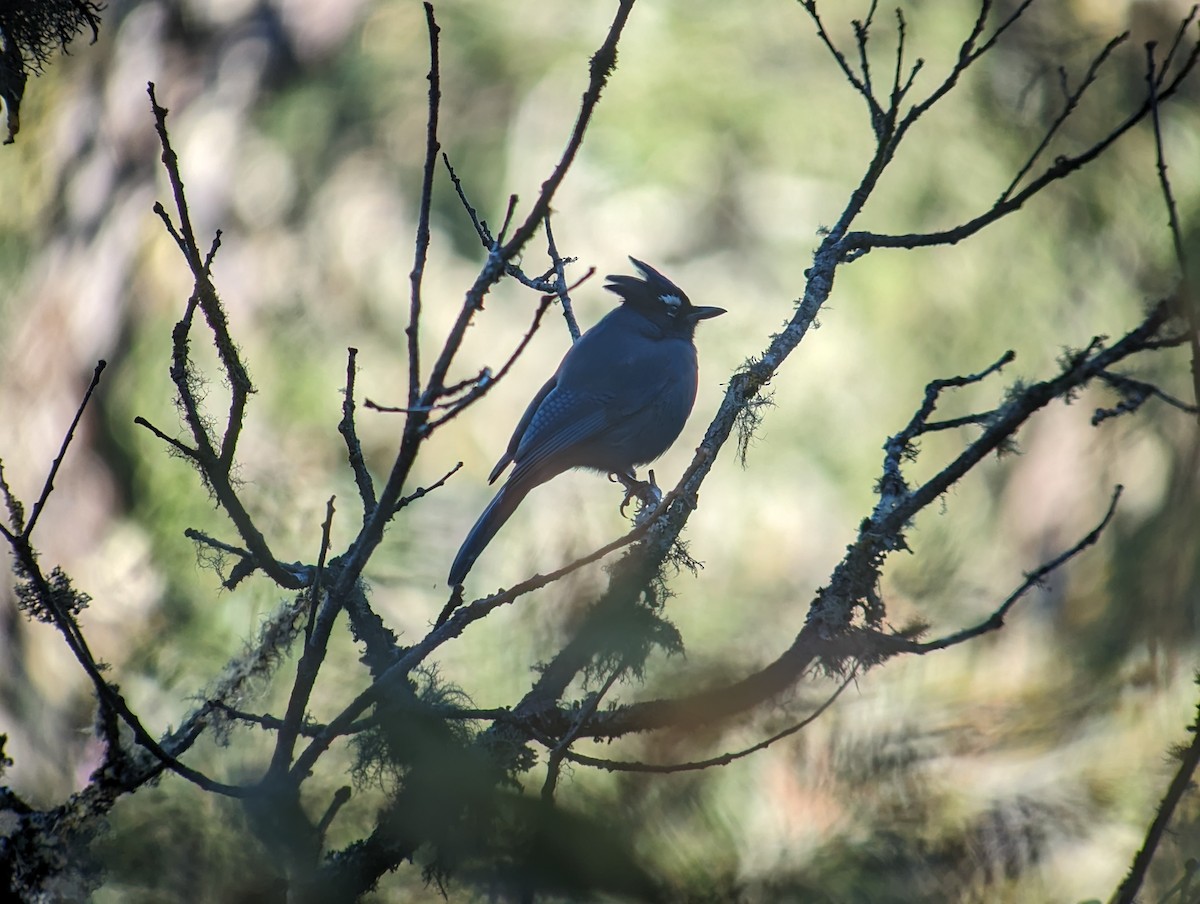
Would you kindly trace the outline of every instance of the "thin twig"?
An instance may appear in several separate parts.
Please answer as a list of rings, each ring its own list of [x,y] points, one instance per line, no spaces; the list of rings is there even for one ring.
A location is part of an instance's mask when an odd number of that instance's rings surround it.
[[[1180,24],[1159,73],[1159,86],[1171,66],[1176,53],[1181,46],[1187,33],[1200,14],[1200,4],[1193,4],[1186,16],[1181,19]]]
[[[213,708],[221,710],[230,719],[257,726],[267,731],[277,731],[284,727],[284,719],[265,713],[257,714],[241,710],[221,701],[210,701]],[[326,725],[305,720],[298,730],[303,737],[315,737],[327,729]],[[345,735],[356,734],[374,727],[377,723],[374,718],[367,718],[359,722],[344,732]]]
[[[312,581],[309,586],[307,592],[309,597],[308,604],[309,612],[305,632],[305,645],[311,643],[313,628],[316,617],[318,603],[320,596],[326,561],[330,546],[330,538],[332,522],[335,511],[334,505],[335,497],[331,495],[327,501],[327,508],[326,517],[322,526],[322,536],[317,564]]]
[[[1180,40],[1178,34],[1161,74],[1156,73],[1155,58],[1155,44],[1151,42],[1146,44],[1147,64],[1147,82],[1150,99],[1158,178],[1168,215],[1168,221],[1175,254],[1184,288],[1180,296],[1184,316],[1188,323],[1194,398],[1200,406],[1200,315],[1195,286],[1190,285],[1190,273],[1176,204],[1169,179],[1163,146],[1159,109],[1158,87],[1166,72],[1166,68]],[[1197,7],[1193,7],[1189,19],[1196,15]]]
[[[357,348],[349,347],[348,354],[346,380],[342,410],[344,414],[338,426],[339,433],[343,436],[347,449],[349,462],[363,506],[363,520],[365,524],[372,516],[377,505],[374,484],[366,465],[361,444],[356,432],[354,391],[355,385]]]
[[[889,103],[890,110],[894,113],[898,113],[901,104],[912,88],[918,75],[924,67],[924,59],[918,57],[909,70],[907,76],[902,85],[900,80],[903,68],[903,53],[907,37],[907,25],[901,10],[897,9],[898,30],[895,68],[893,79],[893,86]]]
[[[183,535],[192,541],[214,550],[219,554],[233,555],[237,558],[237,562],[227,576],[222,576],[222,586],[229,590],[233,589],[246,577],[253,573],[256,567],[253,557],[249,551],[240,547],[220,541],[194,528],[186,528]],[[220,571],[219,560],[204,560],[214,565],[214,570]]]
[[[1189,414],[1196,415],[1200,414],[1200,406],[1189,404],[1167,393],[1155,385],[1126,376],[1106,371],[1099,375],[1101,380],[1121,394],[1121,401],[1112,408],[1097,408],[1090,421],[1094,427],[1106,419],[1135,411],[1147,400],[1152,397],[1158,398],[1167,404]]]
[[[578,738],[584,724],[594,713],[615,682],[627,667],[623,659],[612,670],[602,686],[592,694],[585,705],[581,707],[570,729],[558,741],[550,751],[547,767],[547,774],[541,793],[543,801],[552,803],[560,772],[562,760],[570,751],[571,744]]]
[[[200,412],[200,406],[194,392],[195,379],[193,375],[190,360],[190,333],[199,301],[198,293],[194,290],[187,301],[183,314],[172,330],[172,361],[169,373],[175,386],[178,397],[177,408],[181,411],[184,421],[195,441],[195,456],[198,463],[204,458],[213,459],[217,457],[205,422]]]
[[[897,128],[896,140],[900,139],[909,126],[930,109],[954,87],[963,73],[981,57],[992,49],[1003,35],[1020,19],[1035,0],[1023,0],[1004,21],[999,24],[985,42],[978,43],[986,27],[992,7],[992,0],[982,0],[979,13],[970,33],[960,47],[958,59],[944,81],[923,101],[912,106]]]
[[[515,216],[516,208],[519,199],[516,194],[510,194],[507,204],[506,211],[501,227],[496,237],[496,244],[491,250],[495,253],[499,254],[501,244],[502,244]]]
[[[189,539],[207,546],[220,552],[234,555],[240,558],[250,558],[251,554],[246,549],[220,541],[194,528],[186,528],[183,535]]]
[[[106,361],[100,360],[95,368],[87,390],[62,441],[58,455],[53,462],[39,497],[34,505],[23,534],[26,538],[30,536],[47,502],[49,495],[54,488],[54,480],[61,466],[87,405],[99,383],[101,375],[106,366]]]
[[[995,409],[986,411],[938,421],[927,422],[922,429],[923,434],[960,428],[966,426],[985,426],[995,414]]]
[[[1186,257],[1176,203],[1172,191],[1164,154],[1158,97],[1158,78],[1155,61],[1155,42],[1148,42],[1146,46],[1147,66],[1146,80],[1150,104],[1152,129],[1155,141],[1156,165],[1159,181],[1168,215],[1168,224],[1181,277],[1186,277]]]
[[[808,716],[799,722],[749,747],[703,760],[666,764],[656,764],[633,761],[623,761],[591,757],[574,751],[567,751],[567,758],[576,763],[613,772],[668,773],[701,770],[725,765],[758,752],[785,738],[797,733],[815,721],[828,710],[857,676],[860,667],[855,666],[833,694]]]
[[[855,34],[856,43],[859,53],[859,60],[865,91],[874,97],[874,90],[872,85],[868,49],[870,30],[878,5],[878,0],[872,0],[865,20],[852,20],[852,24]]]
[[[1128,39],[1129,31],[1113,38],[1092,61],[1078,87],[1073,92],[1066,88],[1066,72],[1061,70],[1061,75],[1064,81],[1064,104],[1058,115],[1046,130],[1042,138],[1010,183],[1000,194],[996,203],[1002,203],[1007,200],[1030,171],[1059,129],[1076,110],[1083,96],[1097,78],[1102,67],[1116,49]]]
[[[428,422],[422,429],[427,435],[446,422],[461,414],[464,409],[489,392],[511,369],[535,334],[547,309],[553,300],[553,296],[544,296],[541,300],[530,327],[506,362],[493,377],[489,368],[484,368],[477,376],[446,388],[445,393],[449,395],[469,386],[468,392],[460,397],[417,408],[401,408],[381,405],[369,399],[364,402],[365,407],[384,413],[428,413],[444,409],[448,414]]]
[[[905,641],[904,652],[921,655],[958,645],[974,638],[1001,628],[1007,615],[1014,605],[1033,588],[1040,585],[1048,576],[1089,547],[1095,544],[1114,517],[1124,487],[1118,484],[1114,489],[1109,505],[1101,521],[1081,539],[1069,548],[1025,576],[1022,582],[987,619],[976,625],[936,640],[927,642]]]
[[[444,485],[449,479],[463,467],[463,462],[459,461],[448,471],[440,478],[433,483],[426,487],[419,487],[411,493],[403,497],[397,502],[396,509],[398,511],[406,506],[430,493]]]
[[[194,231],[192,227],[189,210],[184,195],[183,182],[179,175],[179,161],[170,143],[166,127],[166,117],[169,111],[158,104],[156,96],[154,82],[149,82],[148,93],[151,100],[156,129],[162,149],[162,161],[169,177],[180,222],[180,230],[177,234],[168,222],[168,228],[172,233],[194,272],[203,271],[203,265],[198,253]],[[167,221],[167,215],[161,204],[156,204],[156,212]]]
[[[474,227],[484,248],[489,250],[495,245],[495,241],[488,228],[486,222],[480,219],[476,209],[469,201],[461,181],[451,163],[447,154],[443,153],[442,158],[456,192]]]
[[[583,96],[574,128],[559,162],[550,176],[543,184],[538,196],[524,221],[500,251],[500,256],[505,260],[512,260],[530,239],[550,209],[552,199],[574,160],[607,80],[616,67],[618,43],[635,0],[618,0],[618,8],[605,41],[589,61],[590,79]]]
[[[209,251],[204,261],[204,272],[206,276],[211,276],[211,267],[216,254],[221,245],[222,229],[216,229],[214,233],[214,237]]]
[[[578,341],[581,335],[579,326],[574,314],[566,279],[563,260],[558,252],[553,235],[550,215],[548,211],[544,219],[544,227],[547,239],[548,251],[556,277],[555,282],[556,293],[562,304],[563,315],[573,342]]]
[[[434,173],[440,144],[437,137],[440,100],[440,85],[438,37],[440,30],[436,23],[432,3],[424,2],[430,52],[428,114],[425,155],[413,270],[410,275],[411,287],[409,322],[405,330],[407,338],[409,366],[408,405],[415,405],[420,392],[420,353],[419,330],[422,280],[430,241],[430,215]]]
[[[816,0],[802,0],[802,5],[814,22],[818,36],[838,65],[846,79],[867,103],[873,125],[882,122],[884,115],[868,84],[855,73],[846,58],[833,42],[818,12]],[[876,128],[877,138],[879,133]]]
[[[454,399],[429,405],[419,405],[410,407],[386,405],[376,402],[368,396],[364,401],[363,408],[377,412],[391,414],[426,414],[439,410],[444,410],[452,408],[459,403],[459,399]],[[457,384],[453,387],[446,390],[447,394],[460,391],[466,386],[482,381],[490,380],[490,368],[483,368],[480,373]]]
[[[463,397],[454,402],[447,412],[440,417],[429,422],[425,430],[430,432],[457,416],[466,408],[485,395],[501,380],[507,375],[536,333],[544,315],[552,300],[552,296],[543,296],[535,312],[531,325],[510,356],[493,378],[485,374]]]

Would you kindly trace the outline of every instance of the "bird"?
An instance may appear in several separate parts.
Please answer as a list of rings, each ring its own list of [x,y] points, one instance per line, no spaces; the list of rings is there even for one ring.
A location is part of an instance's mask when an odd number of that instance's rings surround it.
[[[632,257],[628,258],[641,275],[609,275],[605,287],[622,301],[570,347],[556,371],[529,403],[488,482],[493,485],[511,464],[512,472],[468,533],[449,570],[448,585],[459,588],[478,557],[532,489],[568,470],[579,468],[633,477],[635,468],[659,458],[678,438],[694,405],[698,382],[698,364],[694,336],[698,322],[726,313],[724,308],[693,305],[684,291],[653,267]]]

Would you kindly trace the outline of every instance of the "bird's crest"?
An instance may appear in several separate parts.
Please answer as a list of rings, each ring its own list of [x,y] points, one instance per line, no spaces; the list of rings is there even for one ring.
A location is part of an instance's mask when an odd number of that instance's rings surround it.
[[[681,312],[689,310],[692,306],[686,294],[681,289],[653,267],[630,256],[630,261],[641,274],[641,278],[628,275],[609,275],[604,288],[620,296],[624,301],[638,306],[661,305],[670,316],[675,317]]]

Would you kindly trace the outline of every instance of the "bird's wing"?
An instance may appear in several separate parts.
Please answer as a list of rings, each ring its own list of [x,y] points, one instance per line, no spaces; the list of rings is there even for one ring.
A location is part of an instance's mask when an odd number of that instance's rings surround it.
[[[562,451],[599,435],[607,427],[611,417],[609,408],[610,396],[576,392],[555,386],[542,400],[528,422],[513,457],[517,464],[513,475],[534,473],[548,460]],[[553,473],[569,469],[574,463],[565,463]],[[548,473],[541,479],[548,479],[554,474]]]
[[[543,386],[528,405],[511,438],[505,453],[493,468],[488,480],[489,484],[494,483],[505,469],[515,458],[525,433],[543,401],[555,387],[558,379],[557,372]]]

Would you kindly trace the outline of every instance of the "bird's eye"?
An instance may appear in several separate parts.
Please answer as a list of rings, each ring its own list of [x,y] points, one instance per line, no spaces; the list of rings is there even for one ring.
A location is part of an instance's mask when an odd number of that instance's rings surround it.
[[[682,300],[679,296],[673,295],[662,295],[658,297],[668,310],[668,313],[673,316],[678,313],[682,305]]]

